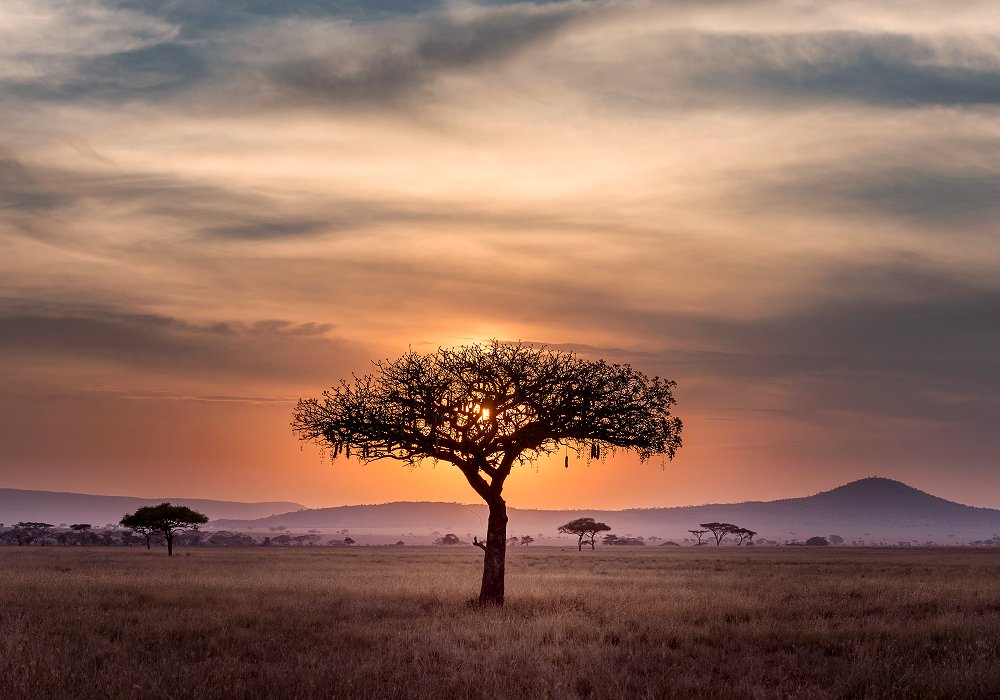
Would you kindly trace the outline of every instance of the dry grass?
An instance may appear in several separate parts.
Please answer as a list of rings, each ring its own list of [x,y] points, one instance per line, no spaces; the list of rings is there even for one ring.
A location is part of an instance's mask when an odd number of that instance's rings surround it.
[[[178,698],[477,697],[526,699],[543,697],[950,698],[1000,697],[1000,555],[988,550],[893,551],[776,549],[740,550],[515,550],[509,556],[507,607],[483,610],[469,603],[477,592],[481,558],[479,549],[393,548],[267,550],[189,549],[170,559],[158,551],[6,547],[0,553],[0,698]]]

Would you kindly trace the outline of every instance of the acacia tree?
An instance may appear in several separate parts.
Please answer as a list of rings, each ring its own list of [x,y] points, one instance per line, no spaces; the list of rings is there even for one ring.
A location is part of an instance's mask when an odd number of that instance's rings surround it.
[[[71,524],[70,529],[78,533],[81,546],[85,545],[87,535],[89,534],[92,527],[92,524],[80,523],[75,524]]]
[[[588,543],[595,550],[595,540],[598,533],[610,531],[613,528],[602,522],[595,522],[594,518],[585,517],[573,520],[558,528],[558,531],[567,534],[578,535],[578,551],[582,551],[582,546],[584,542]]]
[[[291,426],[300,439],[316,442],[328,450],[332,458],[357,456],[365,463],[389,457],[412,466],[426,459],[454,464],[489,508],[486,542],[473,541],[484,550],[484,569],[479,599],[482,604],[503,604],[507,515],[502,489],[513,468],[566,448],[578,454],[586,447],[595,458],[619,448],[635,450],[643,462],[655,455],[673,456],[680,445],[681,421],[670,414],[674,382],[642,374],[629,366],[582,359],[571,353],[493,341],[485,345],[473,345],[421,354],[411,351],[396,360],[375,362],[373,373],[342,382],[318,398],[299,400]]]
[[[699,527],[704,528],[711,532],[716,541],[717,546],[720,546],[722,541],[730,534],[737,532],[740,528],[738,526],[728,523],[713,522],[700,524]]]
[[[688,530],[688,532],[695,536],[697,540],[696,546],[701,546],[704,544],[703,540],[703,536],[709,532],[706,528],[701,530]]]
[[[746,528],[739,527],[731,532],[738,537],[737,546],[741,546],[748,541],[752,543],[753,538],[759,533]]]
[[[173,505],[168,501],[155,506],[145,506],[138,509],[133,514],[125,514],[119,524],[145,535],[148,549],[152,534],[162,534],[166,539],[168,550],[168,556],[172,556],[174,535],[180,531],[199,528],[197,526],[208,522],[208,517],[185,506]]]
[[[37,540],[41,546],[45,545],[46,540],[51,533],[54,525],[42,522],[27,521],[17,522],[12,531],[16,539],[19,546],[27,545]]]

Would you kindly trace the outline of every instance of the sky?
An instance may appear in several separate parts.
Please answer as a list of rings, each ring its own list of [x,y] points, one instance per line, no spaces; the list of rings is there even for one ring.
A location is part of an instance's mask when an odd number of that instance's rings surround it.
[[[0,487],[146,496],[295,501],[309,507],[408,500],[473,501],[477,498],[454,467],[325,461],[313,445],[300,445],[288,427],[294,405],[381,358],[498,338],[575,351],[674,379],[685,444],[671,463],[551,461],[512,474],[504,491],[511,506],[544,508],[651,507],[803,496],[877,474],[971,505],[1000,507],[1000,18],[992,1],[807,2],[803,0],[608,0],[535,3],[314,0],[4,0],[0,13]]]

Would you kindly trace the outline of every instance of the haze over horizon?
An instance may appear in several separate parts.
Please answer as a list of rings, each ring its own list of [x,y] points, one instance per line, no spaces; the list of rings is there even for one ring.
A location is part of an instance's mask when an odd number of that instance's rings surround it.
[[[310,2],[262,0],[241,7],[188,0],[10,0],[0,13],[0,455],[0,487],[147,496],[161,494],[244,501],[295,501],[310,507],[409,500],[475,502],[475,495],[454,468],[326,461],[290,434],[291,407],[379,358],[494,338],[544,343],[675,379],[685,445],[665,468],[626,457],[562,468],[560,457],[514,474],[504,493],[519,508],[624,508],[780,499],[808,495],[877,473],[968,506],[1000,507],[1000,236],[1000,20],[991,2],[969,2],[943,15],[940,3],[660,2],[344,2],[326,10]]]

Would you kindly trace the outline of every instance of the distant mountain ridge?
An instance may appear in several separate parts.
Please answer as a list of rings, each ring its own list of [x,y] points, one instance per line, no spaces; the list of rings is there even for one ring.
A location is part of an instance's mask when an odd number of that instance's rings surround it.
[[[871,476],[812,496],[768,501],[620,510],[578,509],[556,510],[508,508],[510,533],[557,537],[557,528],[572,519],[586,515],[611,524],[615,533],[681,539],[703,522],[717,521],[730,522],[758,531],[759,536],[781,541],[836,533],[848,538],[957,542],[1000,535],[1000,510],[967,506],[929,494],[892,479]],[[436,502],[401,502],[308,509],[295,502],[246,503],[192,498],[143,498],[10,489],[0,489],[0,522],[9,525],[20,520],[39,520],[55,523],[87,522],[97,525],[117,522],[123,513],[166,500],[183,504],[209,515],[209,529],[266,529],[283,527],[293,531],[350,529],[351,533],[368,533],[397,539],[404,533],[454,532],[462,535],[483,533],[488,514],[485,505]]]
[[[142,506],[168,501],[185,505],[214,518],[229,518],[252,519],[303,509],[302,505],[286,501],[253,503],[191,498],[145,498],[125,496],[114,496],[0,488],[0,522],[8,525],[20,521],[40,521],[54,523],[87,523],[98,525],[118,522],[124,513],[133,511]]]
[[[898,481],[880,477],[869,477],[811,496],[770,501],[622,510],[575,509],[571,510],[508,509],[509,532],[554,535],[558,526],[576,517],[590,516],[613,525],[615,532],[677,538],[704,522],[716,521],[731,522],[756,530],[761,536],[782,539],[837,533],[845,537],[905,537],[923,542],[930,538],[988,537],[1000,532],[1000,510],[967,506],[928,494]],[[428,502],[398,502],[394,503],[311,509],[252,520],[217,519],[213,526],[231,528],[286,527],[293,530],[339,528],[377,533],[428,530],[480,533],[486,527],[486,506]]]

